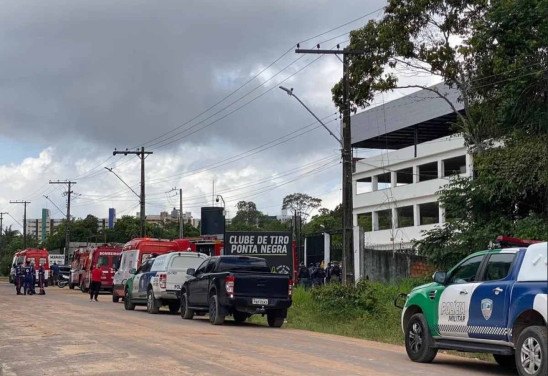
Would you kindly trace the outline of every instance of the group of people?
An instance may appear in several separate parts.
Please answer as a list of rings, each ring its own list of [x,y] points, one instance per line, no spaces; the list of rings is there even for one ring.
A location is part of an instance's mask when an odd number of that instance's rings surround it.
[[[342,272],[340,265],[334,262],[329,262],[327,268],[324,267],[323,263],[316,262],[318,263],[311,263],[308,268],[303,262],[300,265],[298,274],[299,284],[305,287],[318,286],[332,282],[341,282]]]
[[[38,295],[45,295],[45,270],[43,265],[40,265],[38,269],[38,282],[36,279],[36,270],[30,260],[27,260],[24,266],[22,262],[20,262],[16,265],[12,265],[15,271],[14,279],[15,277],[15,283],[16,291],[17,295],[35,295],[36,293],[35,287],[38,283],[39,291]],[[23,292],[21,292],[21,288],[23,288]]]

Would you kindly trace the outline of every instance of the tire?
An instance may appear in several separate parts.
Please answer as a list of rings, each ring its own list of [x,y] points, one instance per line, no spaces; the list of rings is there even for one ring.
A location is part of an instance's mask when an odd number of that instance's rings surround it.
[[[181,294],[180,305],[180,314],[182,319],[192,319],[194,315],[194,311],[192,309],[188,308],[188,296],[186,292],[186,291]]]
[[[125,293],[124,302],[124,306],[125,310],[134,310],[135,308],[135,303],[134,305],[131,301],[130,295],[128,290],[126,290]]]
[[[86,288],[85,285],[85,281],[82,280],[80,283],[79,287],[82,293],[87,293],[89,290],[89,288]]]
[[[526,376],[533,376],[546,375],[548,372],[548,351],[547,347],[548,335],[548,328],[545,326],[529,326],[522,331],[518,338],[515,348],[515,362],[519,375]]]
[[[68,284],[69,288],[69,289],[74,290],[75,286],[74,284],[70,283]]]
[[[159,313],[159,303],[154,297],[153,289],[149,288],[147,294],[147,303],[146,308],[147,306],[147,312],[150,314],[155,314]]]
[[[113,292],[112,295],[112,299],[113,303],[118,303],[120,299],[120,297],[116,294]]]
[[[177,314],[180,308],[180,303],[177,301],[173,302],[168,304],[170,314]]]
[[[285,318],[278,313],[279,312],[271,312],[267,313],[267,320],[269,327],[279,328],[283,325],[284,321]]]
[[[432,346],[434,344],[427,324],[422,313],[417,313],[410,318],[406,326],[405,337],[405,344],[407,355],[412,361],[422,363],[430,363],[436,357],[438,350]]]
[[[222,308],[219,302],[217,295],[215,294],[216,295],[211,295],[209,299],[209,320],[211,324],[216,325],[220,325],[224,324],[225,316],[222,311]]]
[[[513,355],[505,355],[493,354],[493,357],[498,364],[504,369],[509,370],[514,370],[516,369],[515,356]]]
[[[247,313],[243,312],[235,311],[233,315],[233,318],[236,323],[242,323],[246,321],[246,320],[249,316]]]

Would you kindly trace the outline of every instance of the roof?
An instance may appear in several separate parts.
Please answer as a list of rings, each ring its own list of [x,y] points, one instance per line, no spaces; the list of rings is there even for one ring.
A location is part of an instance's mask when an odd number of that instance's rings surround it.
[[[351,117],[352,147],[382,149],[399,149],[413,145],[415,140],[415,128],[417,132],[417,141],[420,143],[436,139],[456,133],[452,126],[458,117],[447,101],[428,89],[423,89],[376,107],[370,108]],[[464,105],[458,101],[459,91],[441,83],[430,87],[430,88],[439,92],[460,112],[464,112]]]

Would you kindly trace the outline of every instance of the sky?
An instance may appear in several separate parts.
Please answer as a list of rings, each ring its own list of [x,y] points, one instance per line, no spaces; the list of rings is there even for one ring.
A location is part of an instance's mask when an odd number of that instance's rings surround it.
[[[71,212],[76,219],[91,214],[101,218],[108,217],[108,208],[115,208],[118,216],[135,214],[139,209],[139,199],[105,167],[111,168],[138,193],[140,176],[140,161],[136,155],[113,155],[113,151],[142,147],[154,153],[146,157],[146,214],[156,214],[179,206],[172,188],[183,188],[183,210],[200,217],[200,207],[217,205],[212,198],[219,194],[225,199],[228,217],[234,217],[236,203],[241,200],[256,202],[259,210],[271,215],[280,215],[283,197],[298,191],[323,199],[322,206],[332,209],[341,201],[341,174],[340,151],[336,142],[295,99],[278,89],[279,84],[289,87],[337,134],[340,126],[339,116],[332,102],[330,88],[341,78],[342,64],[335,56],[305,55],[293,53],[297,42],[303,48],[344,46],[348,40],[348,32],[381,15],[384,1],[323,0],[277,1],[238,0],[224,1],[156,1],[0,0],[0,191],[0,212],[7,212],[3,224],[21,230],[24,205],[10,204],[10,200],[28,200],[27,218],[40,218],[41,208],[49,208],[53,218],[63,217],[66,209],[65,186],[48,184],[50,180],[75,180]]]

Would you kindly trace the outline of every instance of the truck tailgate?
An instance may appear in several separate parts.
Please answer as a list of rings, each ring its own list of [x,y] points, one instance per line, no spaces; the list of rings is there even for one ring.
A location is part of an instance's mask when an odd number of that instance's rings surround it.
[[[275,274],[241,273],[235,273],[235,296],[246,296],[258,298],[277,298],[288,299],[288,292],[289,276],[282,274]]]

